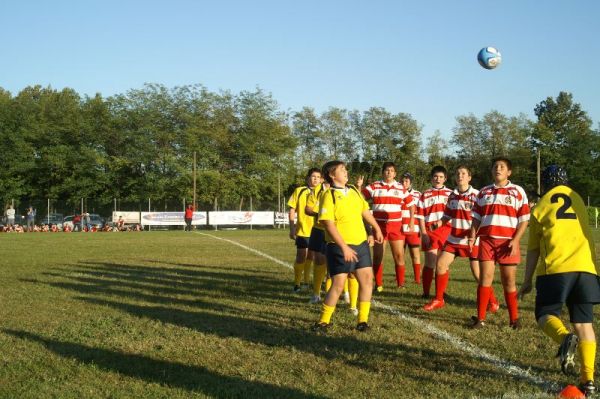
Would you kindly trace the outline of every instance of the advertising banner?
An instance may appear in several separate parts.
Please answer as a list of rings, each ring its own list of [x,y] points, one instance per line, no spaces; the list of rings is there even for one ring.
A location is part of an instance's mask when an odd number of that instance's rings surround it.
[[[140,212],[115,211],[112,214],[112,221],[116,223],[119,219],[120,216],[122,216],[125,224],[139,224],[140,222]]]
[[[224,211],[222,212],[209,212],[209,225],[215,226],[216,225],[274,225],[274,212],[248,212]]]
[[[145,226],[147,225],[154,226],[156,225],[161,226],[185,226],[184,216],[184,212],[141,212],[141,224]],[[207,217],[206,212],[194,212],[192,221],[192,225],[207,225]]]

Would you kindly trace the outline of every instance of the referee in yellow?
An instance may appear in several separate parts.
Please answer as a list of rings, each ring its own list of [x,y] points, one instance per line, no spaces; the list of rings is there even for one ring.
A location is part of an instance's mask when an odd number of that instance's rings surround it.
[[[580,358],[580,389],[589,397],[597,391],[594,382],[594,366],[596,350],[596,341],[593,326],[593,305],[600,302],[600,286],[595,263],[595,251],[586,209],[582,198],[567,185],[568,181],[566,171],[557,165],[550,165],[542,172],[542,184],[543,194],[531,213],[529,240],[524,280],[519,293],[521,297],[532,291],[532,276],[537,273],[535,315],[539,327],[558,344],[561,369],[565,374],[575,366],[575,356],[578,351]],[[559,317],[563,304],[566,304],[575,333],[570,333]]]
[[[326,251],[327,265],[332,284],[324,300],[320,320],[313,327],[313,331],[326,331],[330,324],[330,320],[349,274],[353,274],[359,282],[358,302],[358,319],[357,330],[365,331],[369,328],[368,321],[371,301],[373,273],[370,249],[363,219],[372,227],[376,243],[383,243],[383,237],[379,226],[369,211],[369,206],[357,188],[348,184],[348,173],[344,163],[340,161],[330,161],[323,166],[322,173],[325,180],[330,184],[330,188],[322,194],[318,219],[325,227],[327,246]]]

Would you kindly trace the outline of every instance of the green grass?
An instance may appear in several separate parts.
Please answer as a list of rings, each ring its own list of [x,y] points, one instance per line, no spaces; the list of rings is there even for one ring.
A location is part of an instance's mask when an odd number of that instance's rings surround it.
[[[393,308],[395,313],[374,306],[371,316],[372,329],[365,335],[352,330],[356,322],[345,304],[340,304],[333,317],[334,325],[327,337],[310,333],[309,326],[317,320],[320,307],[308,304],[308,293],[292,294],[292,271],[234,245],[195,233],[155,232],[148,233],[48,234],[0,235],[0,398],[127,398],[252,397],[293,398],[397,397],[555,397],[544,393],[544,383],[563,386],[577,379],[559,374],[555,345],[534,326],[532,294],[520,306],[524,329],[515,332],[508,328],[506,308],[490,318],[486,330],[473,331],[466,328],[470,315],[474,314],[475,285],[465,262],[457,262],[452,266],[447,307],[431,314],[421,311],[420,287],[410,283],[405,291],[392,290],[393,272],[389,257],[386,264],[386,290],[375,299]],[[284,230],[206,232],[244,244],[291,264],[295,247]],[[468,353],[424,330],[425,323],[447,332],[454,337],[532,374],[530,379],[507,374],[495,364]],[[501,298],[501,288],[496,284],[496,292]]]

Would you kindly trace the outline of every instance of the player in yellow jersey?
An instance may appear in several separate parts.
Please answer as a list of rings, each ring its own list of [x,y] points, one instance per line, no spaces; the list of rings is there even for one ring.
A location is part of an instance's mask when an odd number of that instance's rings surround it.
[[[313,188],[308,198],[305,211],[307,215],[311,215],[314,219],[313,227],[310,235],[308,247],[314,254],[313,291],[313,295],[311,296],[310,303],[319,303],[321,299],[320,295],[322,283],[327,273],[325,254],[326,245],[324,227],[318,223],[319,200],[321,195],[329,186],[327,182],[323,182]]]
[[[600,288],[595,261],[595,251],[587,214],[583,200],[577,193],[567,186],[567,174],[560,166],[552,165],[543,170],[542,179],[544,193],[531,213],[529,240],[524,280],[519,293],[521,297],[532,291],[532,276],[537,273],[535,316],[539,327],[559,345],[559,355],[562,371],[565,373],[575,365],[575,356],[578,351],[581,360],[580,375],[580,389],[589,397],[597,391],[594,382],[594,365],[596,349],[596,341],[593,326],[593,305],[600,302]],[[563,304],[567,305],[571,322],[575,333],[570,333],[559,317]]]
[[[358,319],[357,330],[362,331],[368,330],[368,320],[372,292],[373,274],[370,251],[363,219],[371,226],[377,243],[383,243],[383,236],[379,226],[369,211],[369,206],[360,192],[353,186],[348,186],[348,173],[344,163],[340,161],[330,161],[323,166],[322,173],[325,179],[331,186],[322,196],[320,203],[319,216],[319,221],[325,226],[327,246],[327,267],[332,280],[332,285],[324,300],[320,320],[312,328],[316,331],[326,331],[330,324],[330,320],[349,274],[353,274],[359,282],[358,305]]]
[[[314,254],[309,249],[309,239],[314,222],[314,218],[305,212],[307,200],[313,189],[321,183],[321,171],[317,168],[311,168],[308,172],[306,178],[307,185],[296,188],[289,200],[287,204],[290,208],[289,213],[290,239],[294,240],[297,248],[294,269],[294,292],[300,292],[302,279],[304,273],[304,282],[307,286],[310,282],[310,273]]]

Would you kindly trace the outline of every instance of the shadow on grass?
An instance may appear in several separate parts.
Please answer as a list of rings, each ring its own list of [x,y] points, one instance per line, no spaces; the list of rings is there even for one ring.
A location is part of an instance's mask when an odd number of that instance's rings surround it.
[[[52,281],[46,282],[36,282],[84,294],[74,298],[94,305],[110,307],[137,317],[146,318],[191,329],[200,333],[225,338],[235,337],[251,343],[280,348],[290,348],[330,360],[340,360],[357,367],[376,373],[386,370],[378,363],[392,363],[428,366],[420,369],[409,368],[404,373],[407,378],[430,383],[435,378],[430,375],[426,376],[423,372],[451,370],[478,379],[494,371],[494,365],[475,362],[469,354],[452,354],[396,343],[373,342],[353,335],[336,335],[337,325],[330,336],[315,335],[307,331],[309,325],[304,321],[287,317],[265,321],[263,316],[270,313],[269,306],[260,306],[257,311],[250,309],[239,309],[218,303],[219,298],[211,297],[211,292],[229,295],[230,299],[237,300],[243,298],[240,303],[248,303],[248,295],[270,296],[282,301],[273,305],[279,307],[289,306],[290,294],[281,290],[288,285],[279,281],[257,276],[237,273],[202,266],[191,269],[123,265],[108,263],[90,263],[65,270],[65,274],[55,273],[49,276],[69,279],[69,282]],[[189,302],[169,295],[202,295],[208,298]],[[167,306],[175,303],[190,305],[203,310],[184,310]],[[153,306],[128,303],[135,300],[156,303],[166,306]],[[181,282],[183,273],[187,282],[182,289],[178,288]],[[138,292],[149,287],[154,290],[151,294]],[[487,391],[482,386],[481,395]],[[109,300],[102,296],[112,296]]]
[[[131,265],[112,263],[95,263],[87,262],[83,264],[78,264],[65,270],[65,274],[55,273],[45,273],[49,276],[83,280],[88,276],[94,276],[102,279],[104,285],[119,285],[136,289],[155,290],[165,294],[182,295],[200,295],[204,293],[210,295],[217,293],[221,295],[229,295],[233,297],[259,297],[263,300],[291,301],[304,301],[297,297],[290,296],[291,288],[290,284],[253,273],[246,273],[245,269],[235,270],[201,266],[194,270],[179,268]],[[83,276],[73,276],[72,273],[78,273]],[[248,284],[251,280],[252,284]]]
[[[225,397],[230,398],[266,397],[281,398],[320,398],[320,396],[308,394],[294,388],[282,387],[255,381],[250,381],[236,377],[222,375],[199,366],[194,366],[160,360],[136,354],[127,354],[70,342],[61,341],[45,337],[24,331],[3,329],[2,333],[41,344],[51,351],[63,357],[76,360],[111,372],[117,372],[123,375],[168,386],[202,393],[209,396],[221,398]]]

